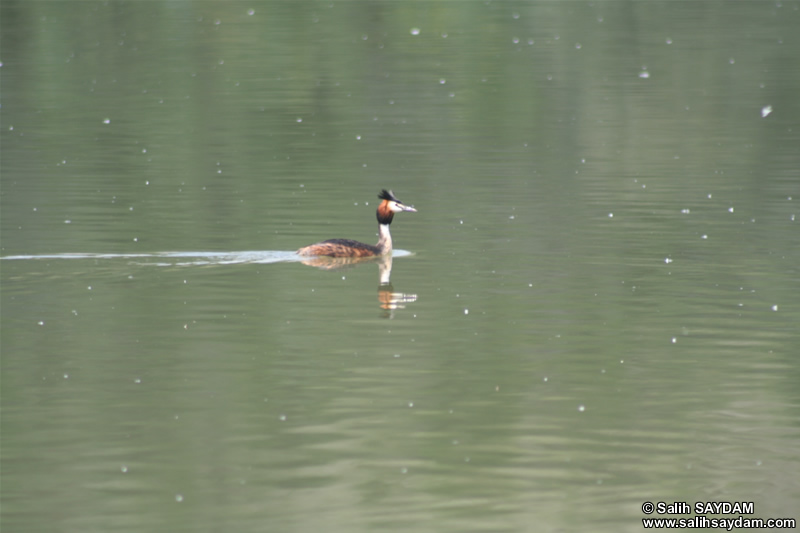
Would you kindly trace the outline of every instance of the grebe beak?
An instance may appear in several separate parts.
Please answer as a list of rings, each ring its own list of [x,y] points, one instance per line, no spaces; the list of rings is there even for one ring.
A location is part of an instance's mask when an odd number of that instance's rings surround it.
[[[396,199],[390,200],[384,200],[384,203],[378,209],[385,208],[394,213],[396,213],[404,211],[409,212],[414,212],[418,211],[412,206],[409,206],[404,204],[400,201]]]

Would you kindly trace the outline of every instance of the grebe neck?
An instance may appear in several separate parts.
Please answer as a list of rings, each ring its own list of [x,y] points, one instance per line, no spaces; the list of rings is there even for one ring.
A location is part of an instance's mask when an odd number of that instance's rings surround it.
[[[376,246],[380,250],[381,254],[391,254],[392,250],[392,240],[390,232],[390,224],[379,224],[379,240]]]

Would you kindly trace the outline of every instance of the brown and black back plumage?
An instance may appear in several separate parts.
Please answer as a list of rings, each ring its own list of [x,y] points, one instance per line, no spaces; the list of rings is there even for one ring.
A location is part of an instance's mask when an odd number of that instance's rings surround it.
[[[415,208],[405,205],[393,195],[392,191],[383,189],[377,197],[382,200],[376,211],[376,217],[378,221],[380,238],[376,246],[349,239],[331,239],[301,248],[296,252],[300,255],[307,256],[350,257],[358,258],[363,257],[378,256],[392,253],[392,243],[389,228],[395,212],[405,211],[416,212]]]
[[[350,239],[330,239],[300,249],[297,253],[300,255],[312,256],[345,257],[364,257],[381,255],[381,251],[377,246],[371,245]]]

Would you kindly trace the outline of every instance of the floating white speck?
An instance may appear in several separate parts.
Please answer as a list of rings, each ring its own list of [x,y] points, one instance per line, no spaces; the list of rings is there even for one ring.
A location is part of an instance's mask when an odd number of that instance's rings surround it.
[[[420,28],[414,27],[410,29],[410,34],[415,36],[420,34],[421,31]]]
[[[579,405],[578,407],[578,411],[580,412],[584,412],[585,410],[585,406],[583,405]]]
[[[287,420],[287,416],[285,414],[281,414],[279,417],[280,422],[281,421],[285,421]]]
[[[469,310],[468,309],[464,309],[464,314],[467,315],[469,314]]]
[[[411,402],[408,402],[408,406],[409,408],[413,408],[414,404],[413,401],[409,401]]]
[[[668,39],[667,37],[665,41],[667,45],[672,44],[672,39],[668,37]]]
[[[249,9],[247,13],[249,16],[253,16],[255,14],[255,10],[253,9]]]
[[[611,218],[613,218],[614,215],[613,212],[612,213],[608,213],[608,217]]]
[[[123,473],[127,473],[128,471],[128,467],[126,465],[122,465],[121,468],[121,472]]]
[[[734,207],[729,207],[728,210],[728,212],[733,213],[734,211]]]
[[[676,337],[672,337],[671,341],[673,344],[677,343],[677,339]]]
[[[356,135],[356,140],[361,140],[361,135]]]
[[[440,84],[444,84],[446,83],[446,79],[445,78],[441,78],[439,81]]]
[[[769,114],[771,114],[773,109],[771,105],[766,105],[768,106],[764,106],[761,110],[761,114],[762,118],[766,118]]]
[[[690,209],[686,208],[685,208],[681,210],[682,215],[683,214],[690,214]]]
[[[701,237],[701,239],[705,239],[704,240],[708,239],[708,235],[707,234],[703,234]]]
[[[673,259],[672,259],[668,257],[666,258],[665,258],[664,262],[667,264],[669,264],[673,262]]]
[[[650,73],[646,71],[643,71],[639,73],[638,77],[642,79],[647,79],[650,77]]]
[[[771,308],[772,311],[778,311],[778,305],[773,305]]]
[[[110,122],[111,122],[109,118],[105,118],[103,121],[104,124],[110,124]]]
[[[43,321],[39,321],[37,324],[41,326],[44,326],[45,322]]]
[[[182,502],[183,502],[184,498],[182,494],[176,494],[175,497],[175,501],[179,503]]]

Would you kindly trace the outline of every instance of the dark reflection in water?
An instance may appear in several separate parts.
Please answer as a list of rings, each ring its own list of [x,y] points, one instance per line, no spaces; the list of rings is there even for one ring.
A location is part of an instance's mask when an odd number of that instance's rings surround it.
[[[393,258],[390,254],[376,257],[356,258],[338,258],[321,256],[302,260],[303,264],[316,267],[325,270],[342,270],[366,263],[378,265],[379,275],[378,298],[380,307],[386,312],[382,315],[386,318],[393,318],[396,310],[405,308],[407,304],[415,302],[417,298],[416,294],[397,292],[391,282],[391,277]]]

